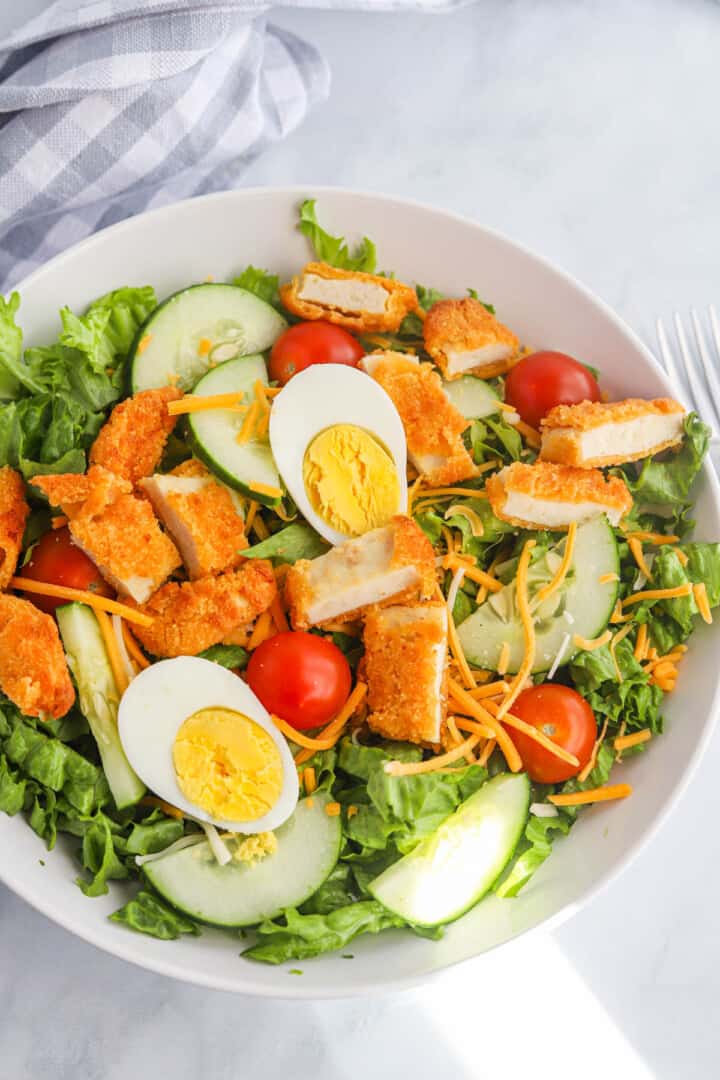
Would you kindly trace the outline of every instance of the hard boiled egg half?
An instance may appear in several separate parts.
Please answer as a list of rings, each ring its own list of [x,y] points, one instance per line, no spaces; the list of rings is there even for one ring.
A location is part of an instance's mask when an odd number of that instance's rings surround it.
[[[268,433],[275,462],[286,486],[305,519],[333,545],[387,524],[395,514],[407,512],[406,441],[401,419],[390,397],[370,376],[347,365],[321,364],[310,366],[293,377],[274,400]]]
[[[226,830],[248,834],[276,829],[294,812],[298,797],[297,771],[287,743],[256,696],[238,676],[206,659],[185,656],[158,662],[140,673],[132,682],[120,701],[118,720],[120,738],[128,760],[143,782],[156,794],[192,817]]]

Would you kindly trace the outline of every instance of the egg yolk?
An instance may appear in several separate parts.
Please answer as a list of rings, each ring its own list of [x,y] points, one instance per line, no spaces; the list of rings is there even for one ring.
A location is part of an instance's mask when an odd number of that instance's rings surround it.
[[[313,509],[331,527],[347,536],[359,536],[370,530],[387,524],[398,511],[400,490],[397,471],[390,455],[372,435],[355,425],[335,425],[318,434],[306,450],[303,466],[304,486]]]
[[[283,769],[279,750],[270,735],[261,727],[242,714],[225,708],[214,707],[201,710],[188,718],[179,728],[173,747],[173,759],[178,785],[187,799],[213,817],[230,821],[253,821],[265,815],[279,799],[283,783]]]

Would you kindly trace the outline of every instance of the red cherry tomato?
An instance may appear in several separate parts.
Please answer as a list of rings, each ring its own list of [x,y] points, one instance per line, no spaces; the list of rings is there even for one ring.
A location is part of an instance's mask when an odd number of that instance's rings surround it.
[[[252,654],[247,669],[247,682],[264,706],[299,730],[311,729],[327,723],[340,709],[349,695],[351,686],[351,670],[343,653],[330,640],[302,631],[286,631],[269,638],[256,648]]]
[[[586,400],[601,401],[601,393],[597,381],[585,366],[570,356],[559,352],[543,351],[531,354],[520,360],[506,377],[505,390],[506,401],[515,408],[524,422],[537,429],[543,417],[555,406],[561,404],[573,405]]]
[[[597,726],[593,712],[583,697],[574,690],[559,684],[547,683],[525,689],[517,698],[510,712],[546,735],[565,750],[577,757],[580,765],[574,766],[561,760],[525,734],[508,726],[507,730],[519,753],[525,769],[532,780],[542,783],[560,783],[578,774],[590,759],[597,734]]]
[[[284,385],[297,373],[310,365],[331,363],[356,366],[366,352],[355,337],[343,328],[324,321],[301,322],[290,327],[278,337],[272,348],[269,366],[270,378]]]
[[[32,551],[30,560],[19,572],[19,576],[39,581],[93,592],[105,596],[111,596],[112,592],[91,560],[73,543],[68,527],[45,533]],[[59,599],[28,594],[28,598],[40,609],[51,614],[66,601]]]

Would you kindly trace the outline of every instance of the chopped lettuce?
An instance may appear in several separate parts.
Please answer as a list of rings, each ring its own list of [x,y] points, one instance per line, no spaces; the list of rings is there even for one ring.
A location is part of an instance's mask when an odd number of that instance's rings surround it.
[[[633,655],[633,646],[626,637],[617,644],[615,654],[618,666],[622,675],[622,681],[618,681],[615,666],[608,646],[578,653],[569,665],[568,670],[574,686],[588,702],[600,724],[607,718],[611,731],[615,731],[623,721],[629,731],[649,727],[654,734],[662,731],[662,719],[660,711],[664,693],[658,687],[650,684],[649,676]]]
[[[201,931],[197,923],[173,909],[153,893],[146,889],[141,889],[132,899],[110,916],[111,921],[119,923],[135,931],[163,940],[174,940],[184,934],[199,935]]]
[[[330,265],[341,269],[374,273],[376,268],[376,247],[366,236],[352,253],[343,237],[334,237],[320,226],[315,211],[316,200],[304,200],[300,208],[299,229],[310,241],[317,259]]]
[[[304,959],[342,948],[361,933],[376,933],[389,928],[405,926],[403,920],[389,912],[375,900],[361,900],[337,908],[325,914],[301,914],[294,909],[288,909],[280,919],[264,921],[257,929],[259,943],[245,950],[242,955],[247,958],[273,964],[279,964],[292,959]]]
[[[301,559],[312,559],[325,553],[329,546],[312,527],[304,523],[294,523],[278,531],[268,538],[242,552],[244,558],[252,558],[271,559],[281,564],[292,564]]]
[[[494,459],[507,463],[519,460],[523,449],[522,438],[517,430],[500,417],[496,419],[486,417],[481,420],[477,419],[472,422],[469,431],[469,444],[474,461],[478,465]]]
[[[209,660],[231,670],[243,670],[247,665],[249,657],[247,651],[240,646],[234,645],[225,645],[219,644],[208,648],[197,655],[200,657]]]
[[[244,271],[232,281],[234,285],[251,292],[267,303],[275,307],[280,306],[279,291],[279,276],[253,266],[249,264]]]

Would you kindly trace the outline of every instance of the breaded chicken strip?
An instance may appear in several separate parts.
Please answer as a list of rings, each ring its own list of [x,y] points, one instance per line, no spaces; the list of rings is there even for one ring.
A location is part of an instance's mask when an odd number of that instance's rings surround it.
[[[408,313],[418,308],[417,294],[413,288],[392,279],[357,271],[342,270],[320,262],[309,262],[299,276],[280,288],[281,301],[291,312],[306,320],[322,319],[358,332],[395,331]]]
[[[171,540],[163,533],[148,501],[132,493],[131,483],[99,466],[93,466],[85,476],[66,475],[34,477],[32,482],[44,492],[52,504],[60,507],[69,519],[69,529],[73,540],[95,564],[102,575],[115,589],[140,603],[144,603],[181,563],[180,555]]]
[[[425,348],[441,368],[446,379],[455,379],[467,374],[488,378],[501,374],[511,368],[520,358],[518,338],[492,315],[479,300],[469,298],[437,301],[430,309],[423,324]]]
[[[471,424],[451,402],[443,389],[440,377],[430,364],[419,364],[417,359],[400,353],[390,351],[370,354],[361,361],[363,367],[387,393],[395,405],[403,423],[410,460],[431,486],[450,485],[473,476],[476,470],[474,463],[463,442],[462,432]]]
[[[356,539],[349,540],[312,560],[300,560],[288,569],[285,582],[285,593],[293,628],[303,629],[341,618],[346,621],[357,616],[370,606],[429,598],[435,589],[435,560],[433,546],[413,519],[400,515],[395,517],[390,525],[373,530]]]
[[[234,568],[242,559],[242,549],[248,546],[240,502],[237,494],[218,481],[198,462],[192,461],[179,466],[168,475],[157,474],[140,480],[139,485],[148,496],[155,511],[179,549],[191,580]]]
[[[682,440],[685,409],[676,401],[664,398],[654,400],[632,399],[612,403],[584,402],[574,406],[560,405],[553,408],[541,422],[542,443],[540,457],[544,460],[586,468],[610,466],[638,460],[680,445]]]
[[[56,624],[51,616],[42,612],[27,600],[6,594],[0,594],[0,689],[25,715],[36,717],[50,717],[56,719],[65,715],[75,701],[75,694]]]
[[[632,507],[632,497],[624,481],[617,477],[606,478],[600,470],[589,470],[537,461],[534,465],[516,462],[490,477],[485,485],[492,509],[497,517],[521,528],[564,530],[573,522],[581,523],[605,513],[614,527]]]
[[[150,653],[158,657],[173,657],[181,655],[194,655],[220,642],[239,626],[248,623],[268,608],[277,594],[276,582],[271,565],[265,561],[248,560],[240,569],[214,577],[208,577],[192,582],[165,584],[140,610],[153,617],[152,627],[133,627],[133,632]]]
[[[21,548],[24,529],[29,510],[24,494],[25,486],[21,476],[7,465],[0,469],[0,589],[6,588],[10,579],[14,575]]]
[[[113,409],[109,419],[101,429],[90,451],[90,464],[103,467],[134,484],[141,478],[150,475],[155,469],[163,454],[167,440],[178,418],[168,414],[167,404],[182,397],[182,391],[170,386],[142,391],[122,402]]]
[[[370,712],[367,721],[371,729],[389,739],[419,743],[425,742],[438,743],[446,712],[447,652],[448,618],[446,604],[440,601],[370,610],[366,615],[364,632],[365,664]]]

